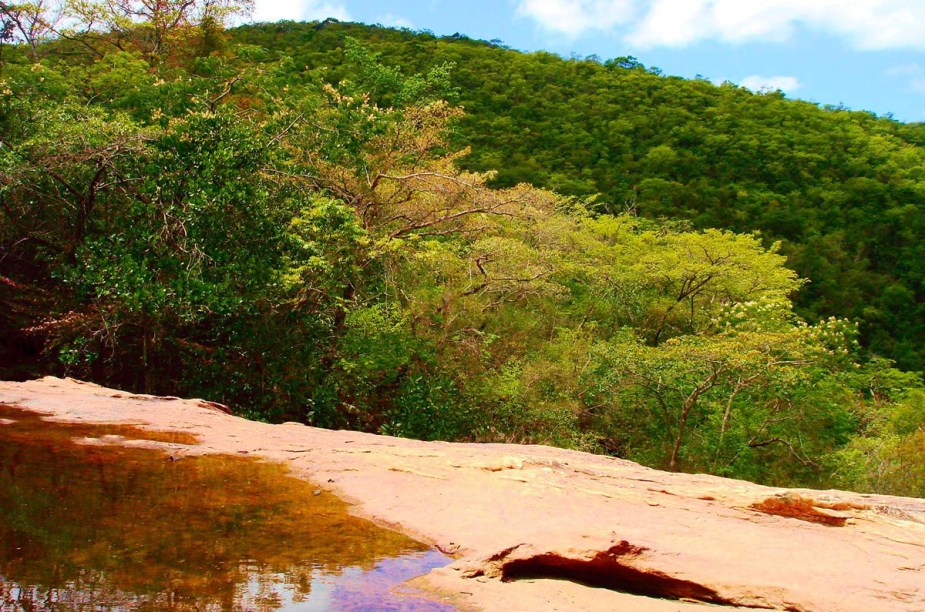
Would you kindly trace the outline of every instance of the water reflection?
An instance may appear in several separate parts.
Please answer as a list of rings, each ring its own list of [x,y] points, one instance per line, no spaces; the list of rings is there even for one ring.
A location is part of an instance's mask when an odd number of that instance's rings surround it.
[[[102,430],[91,426],[51,424],[18,409],[0,406],[0,429],[0,610],[277,610],[368,609],[437,610],[450,608],[423,599],[389,593],[392,586],[450,561],[445,557],[406,537],[347,514],[345,504],[330,494],[313,495],[312,486],[288,476],[282,466],[227,456],[207,456],[170,461],[161,451],[112,445],[82,445],[71,439],[106,434],[149,439],[156,436],[123,427]],[[174,443],[188,440],[159,438]]]

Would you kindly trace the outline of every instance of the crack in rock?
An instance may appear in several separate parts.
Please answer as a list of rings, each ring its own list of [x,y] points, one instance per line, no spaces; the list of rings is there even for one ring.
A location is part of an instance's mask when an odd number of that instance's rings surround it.
[[[653,569],[645,569],[634,566],[632,561],[645,553],[648,549],[622,541],[608,549],[585,558],[573,558],[561,554],[549,552],[522,558],[507,559],[520,546],[515,546],[493,555],[488,561],[499,562],[497,572],[503,582],[542,579],[560,579],[595,588],[601,588],[636,595],[676,601],[700,602],[717,605],[749,608],[774,609],[774,605],[768,602],[758,603],[754,597],[747,601],[723,596],[715,590],[696,582],[675,577]],[[473,576],[482,576],[489,572],[473,572]],[[785,609],[799,610],[799,607],[781,606]]]
[[[785,517],[833,527],[843,527],[847,523],[848,517],[830,514],[819,510],[820,505],[811,499],[792,493],[765,499],[761,502],[751,504],[750,508],[766,514]]]

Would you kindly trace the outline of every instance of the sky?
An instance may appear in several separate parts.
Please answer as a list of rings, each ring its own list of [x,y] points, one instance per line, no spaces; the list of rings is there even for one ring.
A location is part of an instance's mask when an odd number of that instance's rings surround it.
[[[727,80],[754,90],[779,89],[789,97],[892,116],[901,122],[925,121],[925,0],[257,0],[253,21],[336,19],[431,31],[438,35],[463,34],[476,39],[499,40],[511,48],[526,51],[546,50],[566,57],[595,55],[603,59],[632,55],[648,67],[659,67],[666,74],[692,78],[698,76],[720,83]]]

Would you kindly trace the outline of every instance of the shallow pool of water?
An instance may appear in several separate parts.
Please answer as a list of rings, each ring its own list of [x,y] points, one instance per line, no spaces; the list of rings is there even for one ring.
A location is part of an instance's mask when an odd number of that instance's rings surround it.
[[[402,535],[348,514],[346,504],[325,491],[318,495],[311,485],[288,475],[283,466],[237,457],[208,455],[174,460],[164,451],[106,443],[125,438],[150,439],[175,445],[195,441],[176,434],[157,435],[124,426],[92,426],[51,423],[18,408],[0,406],[0,611],[23,610],[447,610],[451,608],[396,585],[451,561],[446,556]],[[86,438],[98,438],[101,443],[85,445]]]

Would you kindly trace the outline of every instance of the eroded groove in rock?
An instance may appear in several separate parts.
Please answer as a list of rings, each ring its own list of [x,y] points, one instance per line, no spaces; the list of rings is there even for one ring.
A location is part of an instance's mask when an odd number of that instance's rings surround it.
[[[638,556],[641,550],[624,542],[606,551],[601,552],[589,559],[574,559],[551,553],[539,555],[524,559],[512,560],[500,566],[502,581],[549,578],[566,580],[587,586],[607,589],[632,594],[671,600],[694,600],[708,603],[728,605],[736,603],[724,598],[715,591],[697,583],[672,577],[656,571],[644,570],[626,564],[621,558]]]
[[[813,500],[793,494],[769,498],[759,503],[752,504],[750,508],[770,515],[781,516],[834,527],[843,527],[847,522],[847,518],[828,514],[819,511]]]

